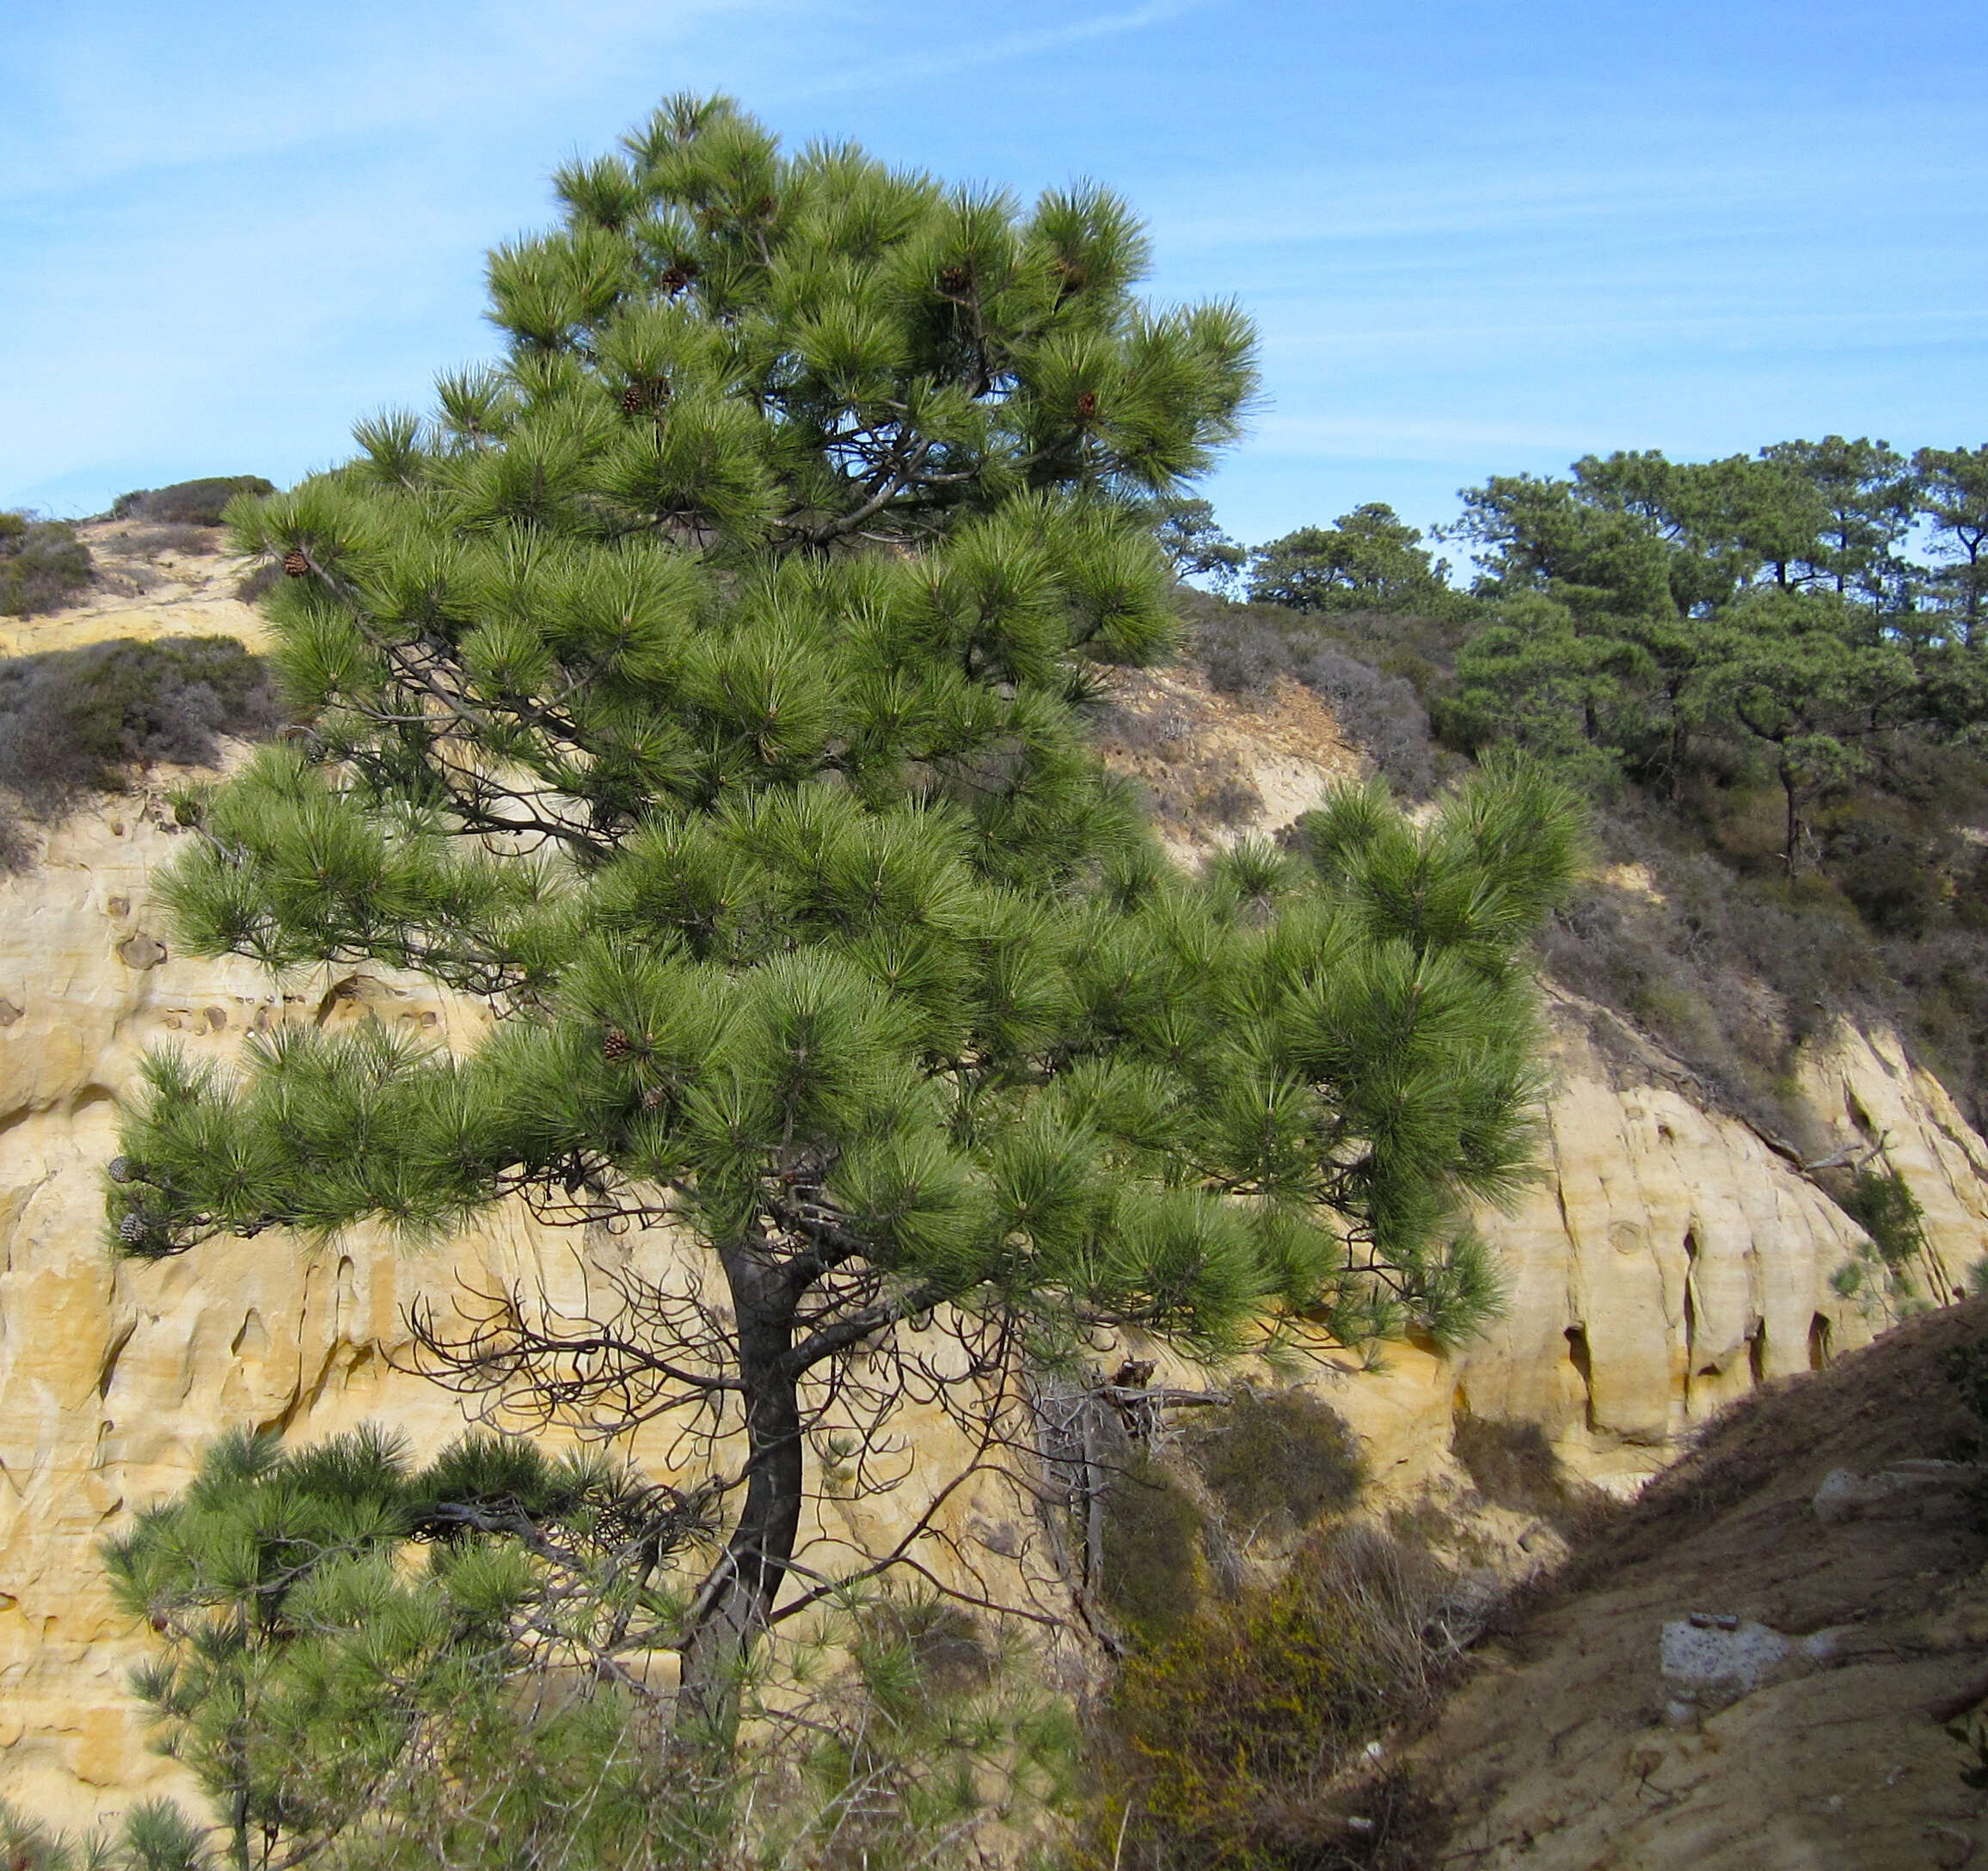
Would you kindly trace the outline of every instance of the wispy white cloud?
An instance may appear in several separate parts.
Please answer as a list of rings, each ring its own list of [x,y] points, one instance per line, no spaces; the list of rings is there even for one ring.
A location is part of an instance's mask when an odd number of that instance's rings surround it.
[[[865,58],[844,63],[840,68],[794,81],[775,90],[776,98],[819,97],[859,90],[885,89],[899,85],[950,77],[1055,52],[1085,42],[1139,32],[1205,9],[1210,0],[1151,0],[1150,3],[1120,10],[1082,15],[1047,27],[985,34],[974,23],[954,34],[952,43],[914,54]]]
[[[1263,449],[1279,456],[1364,459],[1379,458],[1436,463],[1546,455],[1570,459],[1593,446],[1592,437],[1572,426],[1533,422],[1401,416],[1335,416],[1273,414],[1258,421],[1253,439]]]
[[[598,84],[604,75],[680,58],[691,83],[714,65],[713,29],[733,36],[755,24],[829,16],[831,0],[564,0],[554,21],[543,6],[454,0],[414,8],[369,0],[341,9],[251,9],[238,0],[215,0],[219,23],[238,28],[233,57],[217,58],[214,36],[188,30],[181,16],[166,9],[144,20],[124,8],[76,9],[63,29],[15,42],[8,89],[19,104],[0,128],[0,184],[8,196],[64,191],[181,165],[281,155],[326,144],[363,144],[448,129],[500,141],[506,117]]]
[[[1264,327],[1267,408],[1253,439],[1212,484],[1248,537],[1382,497],[1427,519],[1468,479],[1618,445],[1720,451],[1829,427],[1949,441],[1988,426],[1988,262],[1968,216],[1988,177],[1979,126],[1988,51],[1963,30],[1980,0],[1921,0],[1910,33],[1850,0],[1623,0],[1613,8],[1484,9],[1481,0],[203,0],[194,8],[140,0],[6,1],[0,83],[0,503],[40,495],[85,506],[147,475],[251,469],[281,478],[339,450],[351,419],[493,342],[480,322],[482,249],[549,212],[544,173],[574,149],[599,150],[665,90],[730,89],[788,138],[851,133],[893,159],[1022,187],[1087,172],[1120,187],[1148,218],[1165,297],[1237,296]]]

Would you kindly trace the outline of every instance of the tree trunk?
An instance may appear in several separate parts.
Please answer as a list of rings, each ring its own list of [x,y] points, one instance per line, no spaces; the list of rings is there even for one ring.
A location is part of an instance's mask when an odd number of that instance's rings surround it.
[[[744,1503],[732,1536],[699,1596],[681,1650],[681,1683],[673,1725],[678,1739],[728,1755],[737,1736],[740,1669],[767,1623],[796,1543],[803,1497],[805,1454],[797,1381],[789,1362],[794,1342],[795,1298],[781,1271],[770,1258],[748,1248],[721,1251],[734,1313],[748,1438],[748,1466]]]
[[[1801,827],[1798,807],[1797,777],[1784,752],[1778,763],[1778,771],[1784,794],[1785,808],[1784,838],[1784,868],[1789,878],[1792,879],[1795,871],[1797,850]]]

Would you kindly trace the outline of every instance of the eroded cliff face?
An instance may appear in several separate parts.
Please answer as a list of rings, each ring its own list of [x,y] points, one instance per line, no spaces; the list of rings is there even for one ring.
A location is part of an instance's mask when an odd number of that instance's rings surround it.
[[[365,1233],[316,1252],[283,1238],[215,1242],[180,1263],[114,1263],[101,1241],[101,1167],[114,1150],[115,1102],[146,1047],[165,1042],[224,1059],[247,1031],[280,1020],[387,1020],[458,1045],[474,1038],[477,1013],[414,982],[325,972],[277,985],[249,965],[173,956],[147,899],[148,877],[177,847],[158,807],[137,794],[83,813],[54,833],[37,871],[0,884],[0,1793],[69,1825],[182,1783],[178,1770],[152,1756],[124,1677],[145,1647],[104,1591],[95,1546],[134,1508],[183,1486],[209,1439],[230,1427],[275,1425],[311,1440],[369,1420],[393,1424],[428,1451],[463,1428],[460,1401],[407,1371],[407,1308],[423,1297],[446,1305],[460,1285],[522,1282],[576,1304],[586,1265],[677,1252],[669,1240],[577,1238],[506,1211],[448,1248],[414,1255]],[[1448,1451],[1453,1410],[1542,1420],[1576,1469],[1623,1489],[1662,1463],[1690,1426],[1757,1380],[1801,1369],[1865,1340],[1886,1321],[1832,1291],[1829,1279],[1859,1248],[1859,1230],[1813,1181],[1743,1126],[1696,1102],[1688,1083],[1647,1046],[1602,1042],[1598,1011],[1563,999],[1554,1006],[1558,1089],[1548,1114],[1543,1177],[1514,1213],[1483,1221],[1508,1270],[1512,1305],[1487,1338],[1451,1359],[1414,1345],[1390,1348],[1378,1370],[1325,1369],[1315,1380],[1362,1435],[1384,1496],[1457,1481]],[[1952,1279],[1988,1247],[1988,1150],[1887,1039],[1844,1033],[1809,1064],[1817,1105],[1851,1144],[1882,1139],[1926,1209],[1929,1237]],[[895,1533],[909,1502],[825,1504],[836,1533],[872,1544]],[[944,1463],[946,1430],[932,1420],[909,1426],[919,1460]],[[660,1470],[660,1449],[633,1451]]]
[[[462,1401],[409,1371],[408,1308],[512,1283],[576,1310],[590,1273],[666,1266],[680,1242],[544,1229],[508,1209],[448,1247],[416,1255],[364,1231],[317,1251],[285,1238],[213,1242],[181,1262],[116,1263],[103,1244],[101,1174],[114,1147],[115,1106],[147,1047],[167,1043],[225,1060],[248,1031],[279,1021],[390,1021],[451,1046],[473,1041],[482,1015],[416,979],[327,970],[276,984],[252,966],[175,956],[147,893],[178,841],[157,799],[141,792],[82,813],[52,834],[35,871],[0,883],[0,1793],[56,1823],[78,1826],[156,1792],[193,1793],[181,1770],[151,1753],[125,1676],[147,1647],[104,1590],[95,1546],[136,1508],[183,1487],[208,1441],[227,1429],[276,1426],[308,1442],[370,1420],[399,1427],[420,1455],[463,1432]],[[1486,1338],[1451,1358],[1415,1344],[1390,1347],[1376,1368],[1328,1364],[1313,1380],[1364,1440],[1382,1504],[1433,1488],[1454,1502],[1469,1485],[1449,1453],[1455,1411],[1542,1421],[1574,1468],[1624,1492],[1666,1461],[1694,1424],[1759,1379],[1806,1368],[1866,1340],[1888,1319],[1830,1286],[1862,1236],[1813,1178],[1740,1123],[1713,1109],[1685,1071],[1602,1011],[1562,996],[1551,1006],[1558,1087],[1546,1116],[1542,1178],[1512,1214],[1482,1220],[1504,1261],[1512,1304]],[[1293,689],[1242,712],[1189,673],[1131,678],[1125,702],[1134,728],[1106,758],[1178,798],[1162,820],[1182,859],[1244,829],[1275,831],[1359,764],[1316,698]],[[1848,1150],[1880,1144],[1922,1202],[1940,1279],[1951,1286],[1988,1247],[1988,1149],[1888,1037],[1843,1031],[1805,1061],[1803,1082],[1822,1130]],[[0,632],[10,654],[119,636],[229,632],[258,646],[261,625],[212,554],[188,553],[136,601],[109,589],[81,610]],[[880,1500],[824,1499],[811,1534],[877,1550],[903,1533],[919,1499],[915,1488]],[[998,1496],[960,1500],[948,1529],[1003,1563],[1029,1540]],[[903,1420],[914,1469],[942,1475],[958,1443],[932,1414]],[[1229,788],[1240,806],[1215,830],[1200,801]],[[668,1466],[660,1437],[629,1451],[660,1479]],[[93,528],[92,546],[114,561],[122,534]]]

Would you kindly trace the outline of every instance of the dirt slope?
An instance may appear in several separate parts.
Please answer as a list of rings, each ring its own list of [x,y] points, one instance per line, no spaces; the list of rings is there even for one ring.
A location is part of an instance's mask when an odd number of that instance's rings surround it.
[[[77,535],[90,548],[98,580],[77,603],[54,613],[25,618],[0,617],[0,656],[31,655],[116,640],[208,635],[235,636],[258,651],[267,644],[267,628],[259,612],[238,595],[244,566],[224,555],[221,529],[101,520],[83,524]]]
[[[1893,1464],[1951,1454],[1970,1424],[1939,1366],[1945,1348],[1988,1336],[1988,1303],[1973,1302],[1904,1324],[1829,1371],[1766,1387],[1717,1420],[1701,1445],[1602,1531],[1543,1598],[1519,1616],[1411,1752],[1418,1779],[1451,1811],[1448,1840],[1425,1862],[1478,1871],[1795,1871],[1988,1865],[1988,1798],[1962,1782],[1962,1753],[1942,1728],[1988,1696],[1988,1545],[1966,1495],[1965,1478],[1919,1467],[1898,1491],[1832,1524],[1816,1511],[1817,1491],[1835,1469],[1870,1477]],[[1662,1627],[1697,1613],[1703,1629],[1684,1641],[1734,1644],[1752,1620],[1795,1642],[1757,1689],[1721,1708],[1722,1694],[1661,1671]]]

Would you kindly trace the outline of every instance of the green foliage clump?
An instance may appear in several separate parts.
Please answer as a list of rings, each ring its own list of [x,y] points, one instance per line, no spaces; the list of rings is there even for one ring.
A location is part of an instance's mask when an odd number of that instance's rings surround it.
[[[1369,1530],[1341,1528],[1315,1536],[1274,1585],[1245,1587],[1219,1604],[1206,1604],[1168,1637],[1129,1656],[1096,1722],[1089,1754],[1094,1789],[1079,1864],[1131,1871],[1171,1871],[1181,1866],[1280,1871],[1336,1862],[1349,1837],[1343,1815],[1322,1796],[1328,1784],[1365,1742],[1424,1705],[1454,1664],[1455,1647],[1443,1633],[1454,1585],[1429,1556]]]
[[[198,478],[154,489],[138,490],[120,494],[113,504],[109,517],[115,519],[138,519],[168,525],[220,526],[226,506],[238,495],[267,496],[276,491],[273,483],[256,475]]]
[[[659,1557],[703,1532],[693,1503],[585,1457],[551,1461],[527,1441],[471,1435],[417,1469],[393,1439],[369,1430],[289,1451],[273,1436],[234,1435],[209,1448],[194,1483],[105,1548],[120,1604],[150,1626],[161,1653],[133,1680],[161,1722],[161,1745],[199,1776],[214,1803],[221,1850],[238,1867],[322,1863],[347,1871],[395,1871],[440,1862],[592,1864],[613,1871],[726,1871],[793,1854],[824,1866],[913,1864],[1001,1825],[1022,1836],[1061,1802],[1074,1746],[1068,1713],[1046,1699],[1014,1641],[942,1598],[853,1593],[817,1634],[814,1692],[804,1671],[758,1712],[750,1743],[723,1774],[669,1741],[666,1694],[621,1664],[653,1647],[642,1627],[678,1610],[656,1586]]]
[[[211,1871],[214,1862],[205,1832],[169,1800],[157,1800],[140,1803],[129,1809],[114,1831],[96,1831],[77,1838],[54,1831],[4,1800],[0,1800],[0,1859],[13,1871]]]
[[[255,740],[267,737],[282,720],[267,665],[231,636],[114,641],[75,650],[49,652],[0,662],[0,782],[39,817],[52,816],[86,792],[118,790],[133,768],[157,763],[217,764],[222,735]]]
[[[1427,618],[1456,617],[1468,610],[1466,599],[1449,583],[1450,567],[1421,546],[1422,533],[1400,521],[1390,506],[1370,502],[1340,518],[1332,528],[1302,528],[1251,552],[1249,600],[1304,612],[1405,613]]]
[[[1206,1587],[1210,1524],[1206,1513],[1177,1471],[1142,1450],[1114,1478],[1105,1503],[1100,1592],[1106,1606],[1127,1631],[1146,1642],[1164,1641],[1191,1616]]]
[[[660,1550],[697,1531],[680,1503],[591,1459],[549,1460],[529,1444],[474,1435],[417,1470],[396,1439],[369,1428],[305,1451],[286,1451],[273,1435],[233,1435],[214,1445],[184,1494],[139,1514],[130,1531],[106,1543],[104,1558],[120,1607],[151,1626],[161,1653],[134,1676],[134,1688],[162,1723],[163,1747],[199,1776],[212,1797],[236,1864],[287,1858],[382,1822],[406,1794],[409,1773],[433,1778],[523,1723],[506,1685],[600,1649],[588,1620],[611,1620],[635,1633],[669,1609],[645,1584]],[[535,1741],[535,1760],[555,1762],[600,1723],[629,1720],[608,1677],[602,1710],[569,1696]]]
[[[1243,1389],[1227,1406],[1197,1421],[1187,1440],[1187,1455],[1236,1538],[1245,1543],[1261,1533],[1279,1540],[1353,1505],[1365,1482],[1364,1465],[1356,1440],[1342,1418],[1307,1389],[1294,1387],[1279,1389]]]
[[[42,519],[23,512],[0,512],[0,615],[28,617],[63,609],[94,582],[95,574],[89,550],[68,522]]]
[[[1839,1198],[1839,1205],[1866,1230],[1887,1269],[1898,1273],[1925,1248],[1923,1212],[1905,1178],[1897,1169],[1859,1169],[1847,1192]]]

